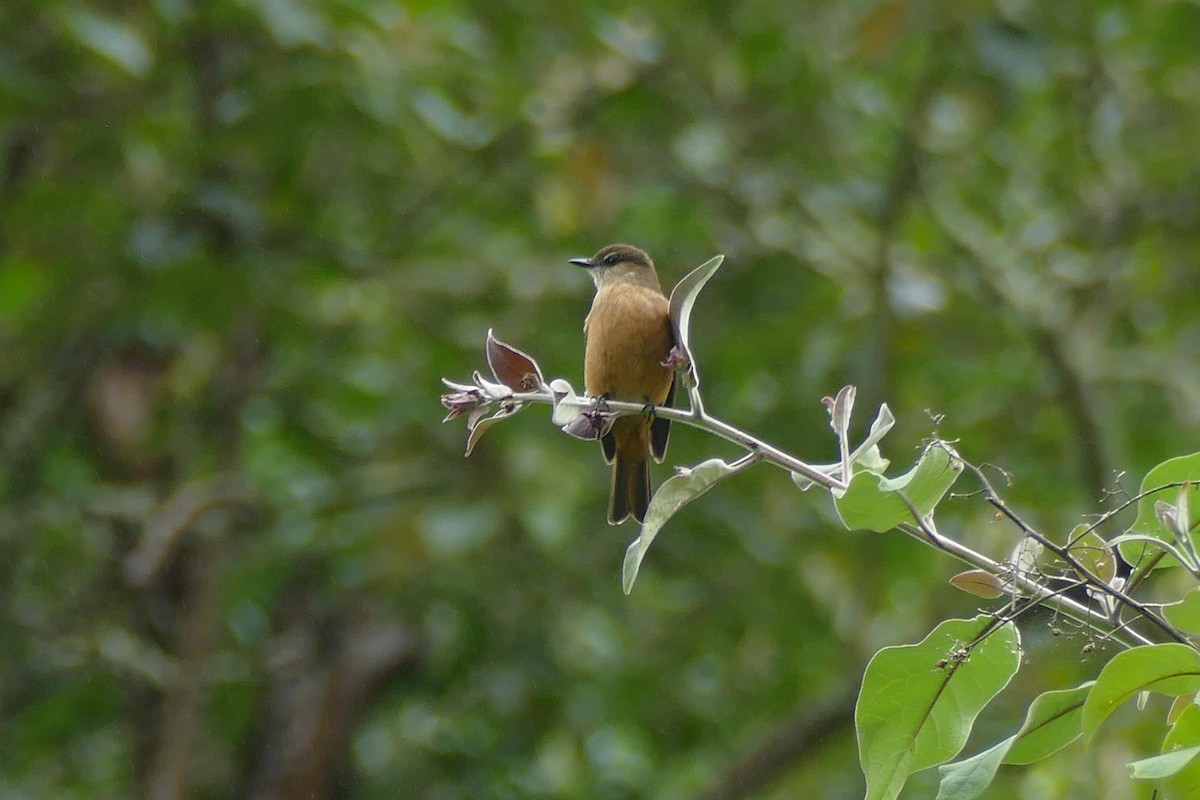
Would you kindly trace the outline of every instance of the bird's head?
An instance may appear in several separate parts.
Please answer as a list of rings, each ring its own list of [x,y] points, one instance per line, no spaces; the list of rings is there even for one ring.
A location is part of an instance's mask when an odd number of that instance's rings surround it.
[[[603,248],[590,258],[573,258],[568,262],[589,270],[597,289],[620,283],[629,283],[646,286],[661,291],[658,279],[652,261],[647,253],[635,247],[624,244],[612,244]]]

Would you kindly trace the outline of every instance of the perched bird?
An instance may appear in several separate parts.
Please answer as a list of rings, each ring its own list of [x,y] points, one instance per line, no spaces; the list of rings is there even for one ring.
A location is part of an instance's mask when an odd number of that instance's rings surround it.
[[[670,406],[675,394],[675,372],[664,364],[675,342],[667,297],[663,294],[652,261],[644,251],[625,244],[611,244],[588,259],[570,259],[570,263],[589,269],[597,290],[583,329],[586,337],[584,379],[586,394],[598,398]],[[648,464],[651,453],[657,462],[663,461],[668,443],[670,421],[648,415],[618,417],[601,441],[605,460],[613,465],[608,521],[615,526],[631,516],[643,522],[652,492]]]

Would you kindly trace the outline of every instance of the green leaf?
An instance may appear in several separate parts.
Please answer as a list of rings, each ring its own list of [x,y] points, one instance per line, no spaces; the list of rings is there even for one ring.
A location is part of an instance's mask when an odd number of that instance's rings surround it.
[[[1193,532],[1193,541],[1200,508],[1200,452],[1166,460],[1150,470],[1142,482],[1140,493],[1144,495],[1138,502],[1136,519],[1130,529],[1130,533],[1150,536],[1168,542],[1176,542],[1176,535],[1162,524],[1155,508],[1156,501],[1176,502],[1179,498],[1179,487],[1172,484],[1192,483],[1187,492],[1186,506],[1190,509],[1186,527]],[[1119,547],[1122,557],[1136,567],[1156,555],[1160,550],[1147,542],[1125,541]],[[1179,565],[1179,560],[1169,555],[1159,560],[1155,567],[1160,568]]]
[[[1061,749],[1080,735],[1080,722],[1083,703],[1094,682],[1090,681],[1075,688],[1045,692],[1031,703],[1024,722],[1018,732],[975,756],[939,768],[941,777],[937,800],[971,800],[979,795],[989,786],[1000,764],[1027,764],[1041,759]]]
[[[1168,622],[1185,633],[1196,635],[1200,635],[1200,588],[1189,591],[1180,602],[1162,606],[1162,613]]]
[[[1159,779],[1173,776],[1192,762],[1196,755],[1200,754],[1200,744],[1187,748],[1170,752],[1129,763],[1127,767],[1131,779]]]
[[[1082,726],[1086,740],[1090,740],[1103,722],[1122,704],[1144,690],[1175,696],[1200,689],[1200,652],[1179,642],[1139,647],[1120,653],[1105,665],[1084,704]]]
[[[1002,741],[985,751],[966,759],[939,767],[940,781],[936,800],[972,800],[982,794],[991,783],[1000,764],[1016,739],[1015,735]]]
[[[1177,756],[1178,760],[1182,761],[1174,771],[1163,775],[1161,787],[1165,796],[1173,800],[1200,800],[1200,761],[1193,752],[1191,757]],[[1164,738],[1162,758],[1190,750],[1195,751],[1200,744],[1200,707],[1193,703],[1182,711]],[[1164,772],[1175,764],[1174,760],[1168,759],[1168,763],[1157,765],[1157,769]],[[1130,764],[1131,777],[1140,777],[1133,774],[1134,764]]]
[[[717,255],[695,269],[679,281],[672,290],[669,301],[670,316],[675,329],[677,345],[688,362],[688,381],[692,387],[699,387],[699,379],[691,353],[689,344],[690,326],[690,315],[699,292],[720,266],[724,259],[724,255]]]
[[[1074,688],[1048,691],[1040,695],[1031,703],[1024,722],[1017,735],[1017,741],[1004,759],[1004,763],[1018,765],[1030,764],[1055,753],[1079,737],[1081,733],[1083,706],[1095,682],[1088,681]]]
[[[1006,685],[1020,666],[1019,634],[1010,622],[997,627],[965,654],[964,643],[972,641],[995,624],[993,618],[983,614],[973,619],[944,621],[919,644],[884,648],[873,657],[865,672],[855,714],[860,760],[867,782],[867,800],[895,799],[912,772],[949,760],[963,747],[977,714]]]
[[[663,526],[678,510],[710,489],[716,482],[739,471],[723,460],[714,458],[703,462],[690,469],[680,468],[677,474],[665,481],[654,494],[638,537],[627,548],[622,571],[623,593],[630,594],[642,561],[651,543]]]
[[[904,522],[913,522],[913,515],[901,498],[900,493],[907,498],[922,516],[929,514],[962,473],[963,465],[956,453],[945,442],[934,442],[927,447],[915,466],[903,475],[889,479],[866,473],[856,473],[843,497],[835,497],[835,504],[840,517],[848,529],[865,529],[881,532],[887,531]]]

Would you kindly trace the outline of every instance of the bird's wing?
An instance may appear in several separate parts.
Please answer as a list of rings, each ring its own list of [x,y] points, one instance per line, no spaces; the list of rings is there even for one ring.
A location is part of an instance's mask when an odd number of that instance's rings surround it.
[[[664,460],[667,448],[670,429],[670,419],[656,417],[651,424],[651,449],[656,463],[660,463]],[[677,376],[673,374],[671,385],[666,398],[662,405],[666,407],[672,407],[675,395],[677,382]]]

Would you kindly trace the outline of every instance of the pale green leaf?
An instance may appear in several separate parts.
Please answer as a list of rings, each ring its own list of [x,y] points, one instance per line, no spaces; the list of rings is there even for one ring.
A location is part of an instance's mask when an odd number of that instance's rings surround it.
[[[887,404],[881,404],[876,417],[872,423],[867,438],[851,452],[850,458],[853,470],[882,475],[890,463],[881,453],[878,444],[894,425],[895,419]],[[790,477],[801,491],[806,491],[814,485],[814,481],[802,474],[793,472]],[[839,463],[816,465],[814,469],[826,475],[841,475],[843,465]]]
[[[852,454],[852,462],[864,461],[868,458],[866,454],[869,449],[875,447],[894,426],[895,418],[888,405],[884,403],[880,407],[876,417],[871,424],[868,435],[864,441],[858,446]]]
[[[1165,737],[1162,749],[1164,756],[1196,749],[1200,744],[1200,707],[1193,703],[1185,708],[1174,721]],[[1171,800],[1200,800],[1200,759],[1193,754],[1190,758],[1178,757],[1183,762],[1171,773],[1163,776],[1160,785],[1165,796]],[[1164,770],[1172,765],[1168,763],[1159,767]]]
[[[720,480],[739,471],[723,460],[714,458],[703,462],[691,469],[683,469],[663,483],[654,494],[638,536],[627,548],[622,571],[623,590],[628,595],[631,591],[643,559],[650,545],[663,526],[679,509],[704,493]]]
[[[1195,745],[1190,747],[1161,754],[1132,762],[1127,765],[1128,771],[1131,778],[1144,780],[1165,778],[1176,774],[1185,767],[1189,765],[1200,752],[1200,745]]]
[[[827,399],[823,402],[827,403],[830,419],[830,426],[840,441],[849,437],[847,433],[852,415],[857,393],[856,387],[849,385],[840,389],[831,402]]]
[[[921,515],[929,514],[962,473],[963,463],[946,443],[936,442],[927,446],[919,461],[909,472],[895,478],[883,478],[867,473],[857,473],[842,498],[835,497],[835,505],[842,520],[848,529],[865,529],[881,532],[889,530],[904,522],[914,522],[912,513],[900,496],[901,492]]]
[[[691,355],[690,344],[690,316],[699,292],[720,266],[724,259],[724,255],[717,255],[695,269],[679,281],[671,292],[669,303],[670,315],[675,330],[677,346],[688,361],[687,379],[693,387],[699,386],[699,379],[694,360]]]

